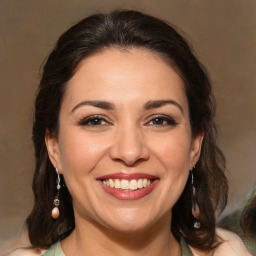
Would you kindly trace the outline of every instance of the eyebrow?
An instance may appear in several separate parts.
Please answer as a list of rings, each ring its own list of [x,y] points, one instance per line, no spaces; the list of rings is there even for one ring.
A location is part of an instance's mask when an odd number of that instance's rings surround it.
[[[148,101],[148,102],[144,104],[144,109],[147,110],[153,109],[155,108],[159,108],[168,104],[171,104],[179,108],[179,109],[182,113],[183,114],[184,114],[184,110],[181,105],[177,102],[173,100],[169,99],[171,100],[164,100]]]
[[[74,111],[82,106],[86,106],[87,105],[95,107],[109,110],[113,110],[115,109],[115,105],[112,103],[106,101],[98,100],[91,100],[93,101],[85,100],[87,101],[82,101],[77,104],[71,111],[70,113],[71,115]],[[149,101],[144,104],[143,108],[146,110],[154,109],[155,108],[159,108],[168,104],[170,104],[176,106],[184,115],[184,111],[182,107],[179,103],[175,101],[170,99],[171,100],[159,100]]]
[[[71,111],[70,114],[71,114],[77,109],[82,106],[88,105],[91,106],[104,109],[111,110],[115,109],[115,108],[114,104],[104,101],[98,100],[94,100],[92,101],[82,101],[75,106]]]

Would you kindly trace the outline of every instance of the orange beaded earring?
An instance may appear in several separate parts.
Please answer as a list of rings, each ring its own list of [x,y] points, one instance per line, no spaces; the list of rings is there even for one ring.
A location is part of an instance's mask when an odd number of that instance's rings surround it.
[[[61,187],[60,184],[60,178],[59,173],[57,168],[55,168],[57,175],[57,192],[55,198],[53,202],[54,207],[55,206],[52,210],[51,215],[53,219],[57,219],[59,216],[60,215],[59,206],[60,201],[59,200],[59,191]]]
[[[192,194],[192,214],[195,220],[194,223],[194,228],[199,229],[201,225],[199,220],[200,212],[199,206],[198,206],[196,198],[196,191],[194,183],[193,169],[192,171],[190,171],[191,177]],[[195,167],[192,168],[194,169]]]

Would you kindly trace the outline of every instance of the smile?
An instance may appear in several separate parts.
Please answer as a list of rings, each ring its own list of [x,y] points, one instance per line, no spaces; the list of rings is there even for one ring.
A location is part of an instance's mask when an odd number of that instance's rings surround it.
[[[159,180],[158,178],[150,175],[142,174],[126,174],[120,173],[118,174],[114,174],[101,177],[97,179],[103,188],[105,192],[116,198],[120,200],[136,200],[144,197],[152,192],[157,184]]]
[[[124,191],[141,189],[150,186],[153,182],[155,180],[152,180],[144,178],[145,179],[134,179],[130,180],[124,179],[112,179],[102,180],[103,184],[109,187],[122,190]]]

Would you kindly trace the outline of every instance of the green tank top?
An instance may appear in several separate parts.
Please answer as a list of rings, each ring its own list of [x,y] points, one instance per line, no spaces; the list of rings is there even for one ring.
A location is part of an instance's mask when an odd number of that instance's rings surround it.
[[[64,252],[62,250],[60,242],[57,242],[57,243],[51,246],[49,250],[42,255],[43,256],[65,256]],[[181,247],[182,252],[182,256],[193,256],[193,255],[188,245],[183,237],[181,237],[180,245]]]

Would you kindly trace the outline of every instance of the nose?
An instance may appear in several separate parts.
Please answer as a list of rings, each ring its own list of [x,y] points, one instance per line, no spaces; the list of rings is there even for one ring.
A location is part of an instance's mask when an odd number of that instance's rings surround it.
[[[122,162],[126,165],[128,166],[132,166],[141,161],[146,160],[149,158],[149,151],[146,145],[146,143],[142,133],[139,128],[129,126],[127,126],[118,129],[117,133],[110,150],[110,156],[113,160]]]

